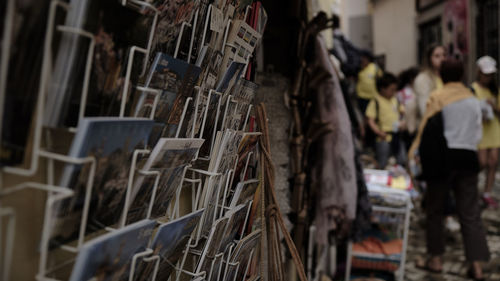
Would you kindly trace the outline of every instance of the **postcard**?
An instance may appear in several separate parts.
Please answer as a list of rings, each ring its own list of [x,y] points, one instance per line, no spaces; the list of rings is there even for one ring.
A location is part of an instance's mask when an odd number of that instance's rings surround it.
[[[199,91],[194,102],[193,107],[193,111],[186,119],[183,124],[180,132],[180,136],[199,138],[200,131],[207,107],[207,97],[205,93],[207,91]]]
[[[211,46],[207,45],[203,46],[203,51],[202,55],[204,56],[199,58],[200,60],[196,63],[199,63],[202,69],[202,73],[198,82],[202,89],[208,90],[210,89],[214,89],[216,85],[217,81],[218,72],[220,68],[223,58],[223,54],[219,51],[214,50]]]
[[[245,64],[240,62],[232,61],[229,66],[223,74],[216,88],[217,92],[224,93],[222,94],[226,95],[230,94],[233,88],[241,77],[241,74],[245,66]]]
[[[192,41],[192,53],[191,62],[197,61],[202,51],[202,49],[205,44],[202,40],[203,40],[203,32],[205,27],[207,23],[206,21],[208,13],[209,7],[211,4],[212,0],[199,0],[197,9],[198,19],[196,23],[194,37]],[[194,25],[194,20],[193,23]]]
[[[247,214],[249,210],[250,202],[239,205],[229,210],[225,215],[225,216],[229,218],[224,234],[219,247],[219,252],[225,251],[228,246],[231,242],[237,238],[240,233],[240,230],[243,231],[242,226],[243,228],[245,221],[246,223]]]
[[[161,138],[158,142],[141,170],[150,171],[158,171],[160,175],[159,182],[155,195],[155,199],[153,203],[152,216],[154,218],[164,216],[176,192],[180,186],[184,176],[186,166],[193,160],[199,149],[204,141],[203,139],[177,139]],[[127,217],[127,222],[129,223],[146,217],[150,204],[153,193],[156,176],[146,176],[138,174],[134,182],[130,199],[131,203]]]
[[[176,41],[179,35],[181,27],[183,22],[191,23],[194,15],[200,4],[200,0],[181,0],[177,1],[165,0],[153,0],[152,3],[158,10],[160,12],[155,33],[152,44],[152,53],[162,52],[170,55],[174,54]]]
[[[212,147],[214,147],[214,143],[216,139],[217,135],[217,129],[218,119],[222,118],[222,115],[220,111],[221,107],[221,95],[213,93],[210,97],[208,104],[205,121],[204,120],[205,124],[203,132],[203,137],[206,141],[200,150],[200,157],[210,157],[212,154]]]
[[[151,218],[154,219],[160,218],[165,216],[170,205],[173,200],[177,190],[180,188],[185,172],[185,166],[177,167],[159,170],[159,182],[156,191],[151,214]],[[152,196],[154,191],[153,188],[155,184],[156,178],[155,176],[146,176],[140,184],[139,192],[134,199],[128,210],[126,223],[128,224],[142,219],[146,218],[150,207]]]
[[[174,267],[181,258],[188,243],[199,222],[204,210],[202,209],[167,223],[160,225],[153,239],[150,247],[153,251],[153,255],[158,255],[160,258],[160,264],[156,278],[156,280],[168,280],[171,274],[175,272]],[[138,273],[134,280],[139,281],[143,281],[150,280],[154,269],[154,263],[144,263],[139,265]]]
[[[224,233],[225,228],[229,219],[228,217],[223,217],[214,222],[205,246],[197,266],[196,273],[205,271],[207,276],[209,276],[211,271],[213,271],[216,269],[212,269],[212,264],[214,261],[216,255],[219,254],[220,243],[222,242],[222,237]],[[218,279],[208,278],[211,280],[216,280]],[[215,272],[212,273],[215,275]]]
[[[95,174],[92,189],[87,231],[92,232],[117,223],[123,210],[133,151],[138,148],[144,148],[153,126],[154,122],[150,120],[133,118],[95,117],[83,118],[75,136],[69,152],[69,157],[82,158],[90,156],[95,157],[96,163]],[[63,244],[77,238],[86,194],[86,187],[90,170],[90,165],[78,165],[66,164],[58,185],[70,188],[75,192],[74,196],[61,201],[54,205],[53,213],[54,223],[52,230],[51,241],[54,245]]]
[[[261,230],[256,230],[251,233],[239,241],[232,255],[231,260],[232,263],[238,263],[241,265],[237,268],[234,266],[230,266],[228,272],[226,276],[226,280],[233,280],[236,275],[237,280],[243,280],[245,273],[246,275],[247,266],[250,260],[253,256],[250,254],[256,249],[260,242],[261,234]]]
[[[260,134],[254,133],[244,133],[241,141],[238,148],[238,162],[236,166],[233,178],[233,184],[232,188],[234,188],[238,182],[247,180],[247,178],[252,178],[257,175],[251,171],[253,166],[256,164],[251,162],[248,158],[251,152],[255,160],[258,159],[256,148],[260,138]],[[246,174],[243,173],[246,167],[247,169]],[[255,170],[255,167],[252,169]],[[247,166],[248,161],[248,168]]]
[[[235,20],[232,24],[229,32],[227,38],[227,43],[224,49],[225,53],[221,70],[220,75],[226,71],[232,62],[237,62],[247,64],[245,63],[249,61],[250,57],[254,52],[255,48],[258,44],[261,37],[261,34],[254,29],[243,20]]]
[[[135,254],[145,251],[155,226],[157,222],[150,220],[145,220],[127,226],[123,228],[106,234],[84,244],[80,250],[75,263],[71,276],[70,281],[75,281],[88,280],[94,278],[98,280],[128,280],[132,259]]]
[[[216,177],[208,178],[205,182],[202,193],[200,203],[200,207],[205,208],[204,220],[202,225],[201,234],[204,236],[208,236],[213,223],[217,218],[217,213],[219,210],[216,205],[222,205],[221,197],[223,194],[223,190],[226,178],[222,176],[218,176]]]
[[[234,91],[233,98],[236,101],[246,104],[252,104],[257,91],[259,87],[259,85],[253,82],[244,79],[240,79],[237,89]]]
[[[221,33],[224,31],[225,25],[224,16],[222,11],[215,6],[212,5],[212,8],[210,20],[210,30],[216,32]]]
[[[233,44],[237,43],[242,48],[246,51],[252,54],[262,35],[253,28],[243,20],[235,20],[232,25],[231,29],[228,35],[228,43]]]
[[[155,111],[154,120],[170,124],[178,124],[180,120],[185,100],[189,97],[193,95],[193,90],[196,83],[201,72],[201,68],[190,64],[182,60],[174,58],[166,54],[161,53],[157,53],[145,83],[145,87],[161,90],[162,91]],[[154,105],[154,96],[146,93],[141,93],[135,109],[135,116],[149,117],[151,110]]]
[[[226,130],[222,138],[220,145],[214,146],[214,157],[210,160],[209,170],[219,172],[225,172],[229,170],[234,170],[238,158],[237,149],[243,135],[242,132],[238,132],[230,130]]]
[[[260,183],[260,181],[256,179],[252,179],[254,180],[250,180],[238,183],[230,204],[229,207],[232,208],[238,205],[247,203],[248,201],[253,200],[256,190]]]
[[[132,46],[147,48],[149,36],[152,31],[153,17],[138,12],[122,5],[119,1],[80,0],[71,0],[69,4],[73,7],[68,12],[64,25],[70,27],[84,30],[90,32],[94,35],[95,40],[89,84],[85,110],[85,116],[117,116],[120,110],[122,94],[124,90],[128,64]],[[50,127],[76,127],[78,122],[84,77],[86,67],[89,42],[87,38],[70,33],[62,33],[60,42],[56,45],[58,50],[54,63],[54,70],[52,74],[46,104],[44,124]],[[145,66],[145,56],[140,53],[136,53],[132,62],[129,88],[137,84]]]
[[[191,25],[184,25],[176,41],[176,46],[178,45],[176,58],[187,62],[195,61],[196,59],[195,54],[193,51],[192,39],[195,39],[192,37],[193,33],[193,29]],[[191,56],[189,59],[190,51],[191,49]]]
[[[229,6],[229,5],[233,6],[234,11],[233,12],[229,17],[235,20],[245,20],[244,16],[247,6],[251,5],[253,1],[254,0],[237,0],[239,1],[233,0],[223,0],[226,2],[224,6]]]

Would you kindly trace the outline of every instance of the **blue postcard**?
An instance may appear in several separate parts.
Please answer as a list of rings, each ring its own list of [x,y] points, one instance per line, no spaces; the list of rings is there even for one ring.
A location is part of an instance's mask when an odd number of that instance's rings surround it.
[[[90,199],[90,208],[86,232],[92,232],[117,223],[123,210],[133,152],[136,149],[144,147],[151,132],[154,122],[150,120],[139,118],[96,117],[83,119],[74,138],[69,153],[69,157],[81,158],[92,156],[97,161]],[[73,196],[55,204],[53,211],[53,223],[50,243],[52,247],[69,242],[77,238],[80,228],[80,224],[85,201],[87,184],[90,173],[90,164],[80,165],[66,164],[59,185],[74,190]]]
[[[116,231],[106,234],[83,245],[77,257],[71,276],[70,281],[81,281],[96,278],[103,281],[110,280],[126,280],[129,276],[131,263],[134,255],[145,251],[152,235],[156,222],[151,220],[145,220],[130,225]]]
[[[174,271],[174,267],[182,256],[189,241],[202,216],[204,209],[201,209],[170,222],[164,224],[159,227],[153,239],[150,247],[153,251],[153,255],[158,255],[160,258],[160,263],[158,272],[155,280],[167,280]],[[154,269],[154,263],[144,263],[139,265],[136,277],[138,277],[133,280],[140,281],[150,280]]]
[[[165,137],[172,137],[175,132],[180,120],[186,99],[193,96],[193,89],[197,82],[201,72],[201,68],[163,53],[157,53],[146,80],[145,86],[153,89],[162,90],[155,110],[154,119],[160,122],[167,123],[167,127],[174,127],[172,128],[167,128],[169,132]],[[140,94],[135,110],[135,116],[149,117],[154,106],[155,96],[144,92]]]
[[[240,78],[242,72],[245,67],[245,65],[246,64],[234,61],[229,65],[229,67],[224,74],[222,78],[219,82],[217,86],[217,92],[223,93],[225,94],[229,94]]]

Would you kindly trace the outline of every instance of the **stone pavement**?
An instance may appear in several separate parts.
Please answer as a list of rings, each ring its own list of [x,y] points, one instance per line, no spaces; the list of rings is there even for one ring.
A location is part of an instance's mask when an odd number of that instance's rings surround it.
[[[425,257],[425,234],[423,226],[423,221],[424,217],[418,202],[412,215],[412,219],[408,247],[405,280],[412,281],[422,280],[437,281],[454,281],[471,280],[466,277],[466,272],[468,267],[465,261],[460,232],[450,234],[447,242],[446,253],[444,257],[443,274],[432,274],[416,268],[415,263],[418,257]],[[485,265],[485,272],[488,280],[493,281],[500,280],[500,210],[484,209],[482,216],[487,233],[487,238],[491,254],[491,261]],[[500,199],[500,172],[498,172],[494,190],[496,198]],[[483,186],[484,178],[481,174],[480,179],[480,189]]]

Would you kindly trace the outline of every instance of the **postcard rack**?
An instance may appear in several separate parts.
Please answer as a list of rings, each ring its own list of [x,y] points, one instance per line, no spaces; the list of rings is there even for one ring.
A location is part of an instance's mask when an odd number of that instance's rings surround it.
[[[193,159],[184,165],[178,186],[174,187],[173,197],[163,219],[170,221],[181,218],[181,213],[204,210],[201,218],[183,250],[179,261],[171,264],[152,249],[148,247],[130,257],[130,269],[127,276],[130,281],[137,279],[136,265],[140,263],[151,264],[154,268],[149,279],[156,280],[162,262],[166,262],[175,270],[170,280],[181,280],[183,274],[197,280],[211,280],[211,276],[222,276],[217,280],[236,281],[237,274],[230,280],[226,278],[230,271],[247,273],[257,252],[253,248],[245,265],[232,260],[236,245],[244,238],[244,230],[224,248],[219,250],[211,259],[208,272],[195,268],[203,253],[203,249],[214,222],[225,217],[230,208],[228,203],[232,196],[234,184],[244,180],[251,161],[257,154],[251,152],[240,160],[235,150],[228,168],[220,171],[203,168],[217,157],[216,136],[230,129],[243,133],[258,136],[259,132],[246,132],[253,109],[251,102],[241,100],[227,92],[195,86],[192,95],[184,97],[180,118],[174,139],[199,139],[209,136],[206,153],[202,155],[197,151]],[[39,83],[34,104],[32,131],[28,159],[23,167],[2,167],[0,171],[0,280],[10,280],[15,263],[13,256],[18,236],[15,231],[19,221],[18,210],[8,205],[10,196],[36,191],[45,193],[42,229],[40,235],[38,269],[34,277],[37,281],[58,280],[52,272],[64,265],[50,263],[52,248],[50,241],[55,220],[55,205],[75,196],[76,192],[69,186],[61,186],[57,179],[60,173],[59,167],[76,166],[84,167],[89,171],[84,181],[84,197],[81,217],[78,221],[78,236],[75,241],[59,246],[59,250],[69,255],[77,256],[85,245],[95,238],[90,239],[87,233],[92,196],[97,193],[95,184],[98,171],[98,159],[93,156],[76,157],[53,151],[43,144],[44,118],[48,110],[49,87],[54,70],[53,61],[56,53],[53,46],[57,36],[61,34],[71,35],[88,44],[84,51],[85,63],[80,70],[83,75],[81,89],[79,88],[79,104],[76,127],[67,128],[69,132],[77,132],[86,114],[94,59],[99,38],[95,34],[76,27],[56,24],[56,20],[67,16],[71,8],[71,1],[51,0],[48,10]],[[135,85],[132,81],[133,72],[139,72],[141,77],[146,74],[149,60],[152,56],[153,42],[162,12],[149,1],[131,0],[121,0],[121,4],[137,7],[152,18],[148,31],[146,44],[130,46],[124,71],[123,86],[119,94],[119,112],[116,117],[124,120],[129,118],[128,107],[131,102],[132,90],[142,94],[154,96],[148,119],[154,120],[160,105],[162,89],[141,85]],[[135,182],[139,177],[152,178],[153,182],[147,211],[142,219],[153,219],[154,204],[161,186],[162,173],[156,169],[145,169],[140,161],[152,155],[153,147],[145,145],[134,150],[130,161],[122,165],[129,168],[119,221],[103,229],[103,235],[120,231],[129,225],[128,219]],[[205,18],[200,17],[200,11],[196,10],[190,22],[182,22],[176,41],[173,57],[177,58],[184,46],[181,41],[186,32],[191,32],[186,58],[187,63],[191,63],[197,33],[202,33],[201,44],[205,44],[211,24],[210,17],[220,12],[212,4],[207,7]],[[0,65],[0,116],[3,116],[9,69],[9,57],[12,43],[11,36],[14,30],[15,0],[6,1]],[[228,44],[228,38],[233,20],[225,18],[220,33],[222,54]],[[253,203],[251,199],[245,206],[245,219],[241,229],[246,230]],[[139,70],[135,69],[134,61],[139,55],[144,58]],[[239,175],[235,175],[237,163],[244,163]],[[245,75],[251,54],[246,60],[241,76]],[[5,177],[15,178],[14,184],[6,184]],[[244,8],[246,20],[252,7],[248,6]],[[199,128],[190,124],[196,120],[200,120]],[[241,113],[241,120],[232,120],[237,113]],[[186,194],[191,195],[186,202]],[[189,130],[183,131],[186,126]]]

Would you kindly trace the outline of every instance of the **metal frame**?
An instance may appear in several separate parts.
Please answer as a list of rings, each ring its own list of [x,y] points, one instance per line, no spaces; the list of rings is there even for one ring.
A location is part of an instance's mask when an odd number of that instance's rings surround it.
[[[6,3],[6,7],[5,11],[6,13],[4,21],[4,28],[2,32],[2,50],[0,56],[0,119],[2,119],[3,115],[5,96],[6,89],[7,85],[7,77],[9,65],[10,48],[11,46],[14,15],[15,0],[8,0]],[[2,132],[2,128],[3,122],[0,122],[0,145],[2,138],[1,139]]]
[[[84,118],[95,46],[95,35],[81,29],[61,25],[55,26],[55,18],[58,7],[66,11],[71,8],[68,3],[58,0],[51,0],[43,49],[43,57],[34,120],[34,137],[30,161],[27,168],[3,167],[0,171],[0,200],[10,195],[30,189],[40,190],[47,192],[41,238],[40,259],[36,280],[56,280],[46,276],[49,272],[48,266],[49,244],[53,219],[53,208],[55,204],[74,195],[73,190],[55,184],[55,160],[70,165],[90,165],[89,173],[85,187],[85,198],[76,246],[62,245],[61,249],[70,253],[77,254],[85,242],[85,233],[97,163],[95,157],[86,157],[78,158],[46,151],[41,146],[42,122],[46,109],[45,101],[47,94],[47,88],[52,70],[52,44],[54,31],[74,34],[90,41],[87,54],[78,118],[78,124]],[[186,247],[180,267],[175,267],[177,281],[181,274],[204,278],[208,276],[206,272],[194,273],[184,269],[185,260],[190,250],[198,246],[202,233],[202,227],[206,220],[215,220],[218,216],[223,216],[226,210],[225,201],[228,194],[228,190],[234,179],[234,168],[222,173],[205,171],[186,166],[183,172],[183,178],[179,187],[176,191],[173,207],[173,217],[179,217],[180,196],[184,183],[191,187],[193,192],[191,200],[193,211],[208,205],[208,198],[201,198],[204,181],[216,194],[217,202],[215,202],[213,217],[207,217],[204,212],[197,229],[192,235]],[[124,85],[122,92],[119,117],[124,118],[129,91],[130,81],[135,54],[139,52],[145,55],[141,74],[145,73],[150,54],[154,32],[158,21],[159,11],[147,1],[129,0],[121,0],[122,5],[129,3],[154,11],[154,17],[149,33],[149,40],[146,47],[132,46],[129,52]],[[160,178],[160,172],[137,169],[137,162],[139,155],[147,155],[152,151],[145,149],[139,149],[134,151],[129,172],[125,202],[117,228],[125,227],[128,211],[131,204],[130,199],[136,172],[144,176],[155,176],[155,181],[146,218],[151,216]],[[6,12],[0,70],[0,117],[3,108],[8,70],[8,59],[10,50],[15,0],[8,0]],[[0,205],[0,219],[8,218],[5,249],[0,259],[3,280],[9,279],[14,243],[16,219],[15,210]],[[198,88],[194,117],[196,121],[199,106],[206,106],[200,131],[201,139],[206,128],[207,117],[212,95],[219,95],[215,116],[215,122],[211,139],[208,158],[198,158],[198,152],[194,160],[210,160],[213,155],[215,137],[218,130],[223,94],[209,89],[206,105],[199,102],[200,95],[204,94],[203,89]],[[25,177],[36,175],[40,165],[40,158],[47,158],[47,183],[26,181],[20,184],[3,188],[2,173]],[[155,280],[161,258],[150,249],[144,251],[136,254],[132,258],[129,280],[133,280],[137,261],[141,259],[145,262],[155,262],[155,268],[152,278]],[[217,253],[212,261],[210,275],[214,269],[222,273],[222,267],[225,262],[225,275],[230,265],[240,267],[240,263],[232,263],[224,259],[224,253]],[[193,25],[184,22],[178,39],[174,58],[177,54],[186,24],[193,27],[188,55],[188,64],[191,58],[195,31],[200,11],[196,11]],[[155,95],[149,119],[153,119],[160,98],[161,90],[136,85],[136,90]],[[187,97],[175,137],[178,138],[185,119],[187,110],[194,97]],[[222,117],[222,129],[227,122],[229,103],[234,102],[229,95]],[[213,7],[210,4],[205,24],[202,43],[203,45]],[[226,43],[231,24],[230,19],[224,31],[224,44]],[[251,108],[251,104],[248,109],[243,128],[246,128]],[[245,227],[253,203],[250,202],[246,214]],[[228,249],[227,256],[229,260],[234,243]],[[221,261],[218,269],[214,268],[216,262],[220,257]],[[192,174],[194,178],[185,178],[188,171]],[[194,137],[194,125],[191,131],[186,133]],[[220,193],[224,191],[224,198],[220,203]],[[106,227],[107,231],[115,231],[110,227]],[[2,229],[3,220],[0,220],[0,230]],[[251,258],[246,266],[248,271]],[[249,164],[247,159],[245,172]],[[3,237],[0,231],[0,241]],[[0,242],[0,249],[4,248]]]
[[[141,86],[137,86],[136,89],[142,92],[141,95],[147,94],[151,94],[155,96],[153,103],[153,104],[149,118],[151,121],[152,119],[153,121],[156,110],[162,91],[158,89],[155,89]]]
[[[202,159],[200,160],[208,161],[211,159],[213,150],[214,143],[218,126],[219,115],[220,111],[221,101],[223,94],[212,89],[209,92],[207,99],[206,110],[205,110],[201,128],[200,131],[200,138],[204,137],[203,136],[206,124],[208,112],[209,111],[210,101],[212,94],[219,95],[219,99],[217,103],[217,109],[216,115],[215,122],[212,135],[210,142],[210,146],[209,155],[206,157],[201,157],[197,154],[195,160]]]
[[[152,249],[146,249],[145,251],[138,253],[137,253],[133,256],[130,271],[129,277],[128,281],[133,281],[134,279],[136,263],[139,258],[146,262],[155,262],[155,265],[152,277],[152,281],[156,280],[157,273],[159,268],[160,258],[158,255],[150,255],[154,252],[153,251]]]
[[[2,190],[0,193],[0,198],[3,198],[12,194],[29,189],[41,190],[47,192],[48,196],[45,207],[45,211],[41,243],[41,250],[38,273],[36,277],[37,280],[46,280],[45,276],[47,263],[49,234],[50,230],[51,212],[52,206],[57,202],[73,195],[73,192],[67,188],[33,182],[25,182],[7,189]],[[12,258],[8,256],[4,262],[4,264],[10,264]],[[9,274],[10,269],[6,268],[4,274]],[[11,240],[13,242],[13,236]]]
[[[128,99],[128,90],[130,82],[130,78],[133,65],[134,57],[135,53],[138,52],[143,53],[145,56],[142,68],[141,75],[145,74],[149,58],[150,52],[159,14],[159,11],[154,6],[149,3],[144,1],[132,0],[128,0],[128,1],[138,5],[143,6],[144,9],[148,9],[152,10],[155,14],[150,30],[148,43],[146,48],[135,46],[131,47],[127,64],[127,68],[126,72],[125,81],[123,88],[121,100],[120,112],[119,116],[124,118],[126,104]],[[122,0],[122,4],[125,5],[127,2],[127,0]]]
[[[12,256],[15,236],[14,235],[15,232],[16,218],[15,212],[12,208],[7,207],[3,208],[0,208],[0,253],[4,253],[0,257],[0,268],[2,273],[0,276],[3,280],[9,280],[10,272],[10,267],[12,260]],[[5,241],[2,239],[3,229],[3,217],[7,217],[8,220]],[[3,251],[3,243],[5,242],[5,251]]]
[[[33,146],[32,153],[29,165],[29,168],[7,167],[3,167],[3,172],[16,175],[28,177],[34,175],[38,169],[39,163],[38,155],[39,156],[42,129],[42,122],[45,109],[45,99],[49,77],[49,73],[51,72],[51,56],[52,58],[51,46],[53,35],[55,17],[57,8],[60,7],[66,10],[70,9],[67,3],[57,0],[53,0],[50,5],[45,39],[43,49],[43,56],[41,70],[41,74],[38,92],[34,119],[35,123],[33,137]]]
[[[402,194],[406,194],[405,198],[406,204],[402,207],[398,208],[392,207],[379,206],[375,205],[372,207],[374,211],[393,214],[404,215],[404,223],[402,237],[403,241],[403,245],[401,255],[399,259],[400,264],[399,268],[395,272],[397,280],[403,281],[404,279],[406,255],[408,240],[410,222],[410,218],[412,205],[410,196],[406,192],[392,189],[388,187],[384,195],[389,196],[392,194],[401,196]],[[347,259],[345,279],[346,281],[350,280],[350,276],[352,267],[352,257],[357,256],[364,256],[362,257],[372,256],[375,258],[381,258],[376,255],[372,255],[364,253],[363,254],[357,253],[352,250],[352,241],[349,241],[348,246]],[[381,193],[378,190],[377,193]]]

